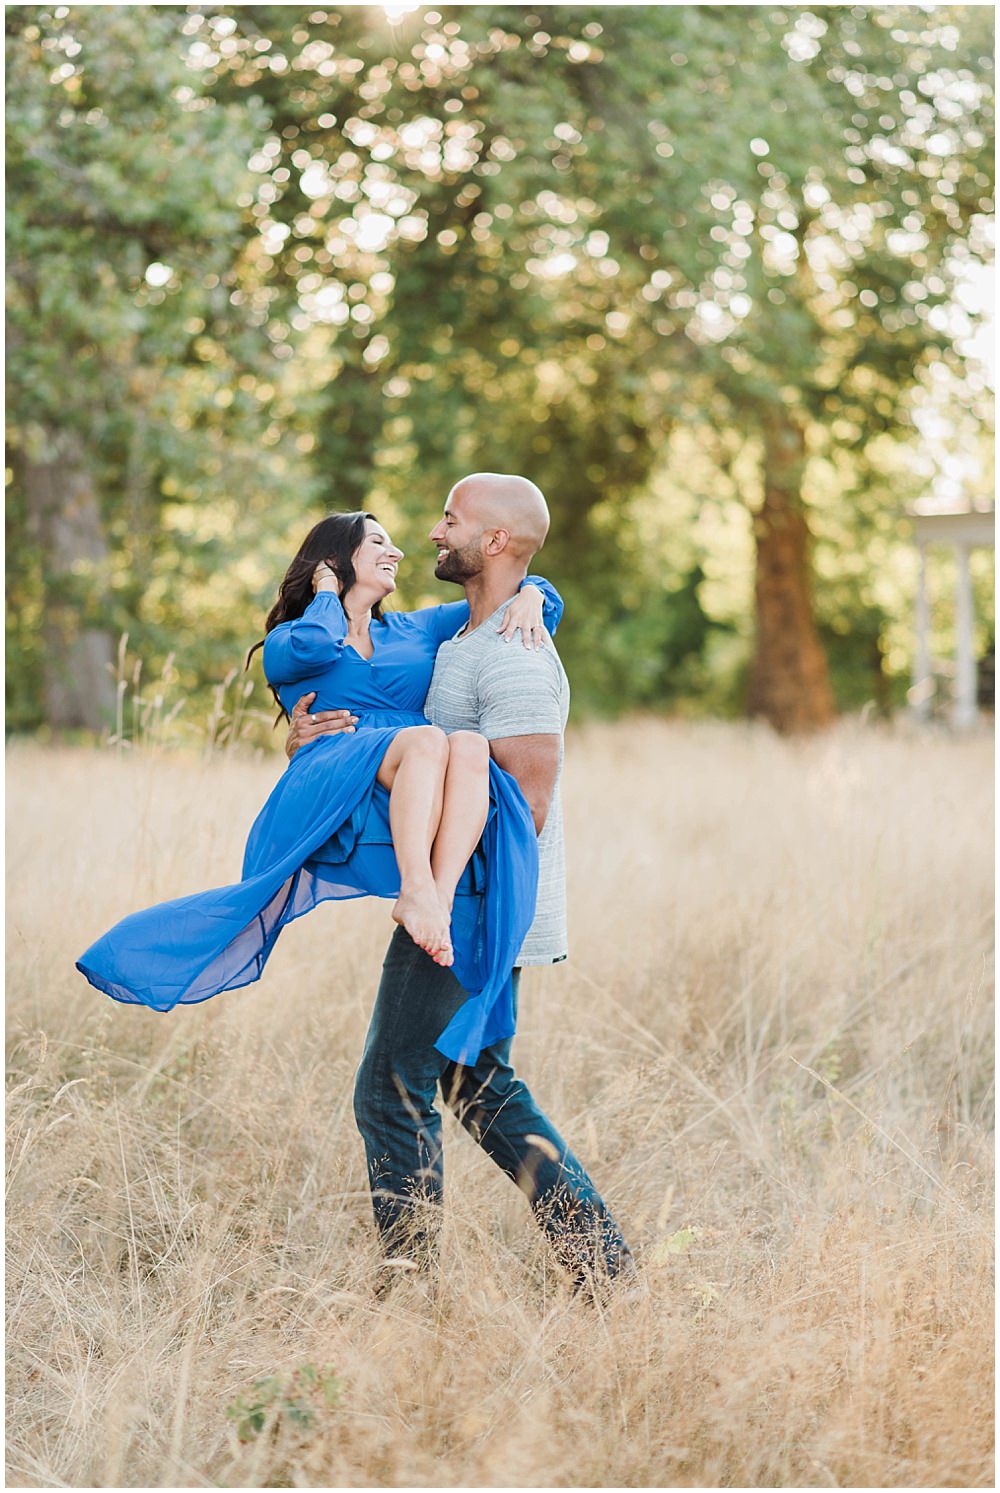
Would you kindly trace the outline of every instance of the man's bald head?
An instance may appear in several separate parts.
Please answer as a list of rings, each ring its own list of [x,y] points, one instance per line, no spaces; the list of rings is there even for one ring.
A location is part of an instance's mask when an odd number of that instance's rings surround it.
[[[460,504],[464,511],[474,515],[484,529],[504,530],[509,536],[508,548],[513,556],[525,563],[543,546],[549,527],[549,513],[543,494],[536,484],[518,474],[474,473],[460,480],[450,492],[448,502]]]

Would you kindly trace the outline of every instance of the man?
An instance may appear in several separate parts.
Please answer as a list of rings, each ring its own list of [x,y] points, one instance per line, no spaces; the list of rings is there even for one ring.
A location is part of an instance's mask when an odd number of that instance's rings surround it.
[[[376,1225],[388,1253],[426,1264],[431,1259],[443,1185],[441,1118],[434,1104],[437,1087],[466,1130],[526,1194],[536,1218],[577,1287],[636,1272],[628,1247],[586,1172],[511,1068],[509,1039],[484,1050],[473,1067],[451,1063],[433,1044],[467,996],[450,969],[439,966],[398,927],[389,946],[355,1089],[355,1114],[366,1148]],[[437,548],[436,577],[463,585],[472,614],[465,629],[440,647],[425,708],[429,721],[447,731],[476,730],[488,739],[493,759],[516,779],[530,808],[539,837],[539,879],[536,912],[513,973],[516,1000],[521,967],[562,961],[566,957],[565,876],[559,781],[569,697],[568,681],[552,642],[537,650],[509,646],[498,630],[499,620],[547,535],[550,517],[540,489],[523,477],[481,473],[464,478],[452,490],[430,538]],[[288,754],[323,732],[352,728],[347,711],[308,714],[309,695],[296,704],[286,747]]]

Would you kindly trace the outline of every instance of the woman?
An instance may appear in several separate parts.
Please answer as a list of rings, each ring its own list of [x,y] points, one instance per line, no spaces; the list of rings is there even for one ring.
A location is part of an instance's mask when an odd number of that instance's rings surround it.
[[[357,731],[319,738],[298,750],[251,829],[239,883],[159,905],[126,918],[89,949],[76,965],[94,985],[117,1000],[163,1011],[253,982],[260,975],[281,928],[325,899],[373,895],[395,897],[394,916],[439,963],[451,965],[469,997],[438,1040],[438,1048],[454,1061],[473,1062],[482,1047],[514,1033],[510,971],[533,915],[537,874],[537,841],[530,814],[516,783],[489,759],[486,741],[471,732],[446,737],[421,715],[438,646],[469,621],[466,601],[411,612],[382,614],[382,601],[393,592],[401,553],[371,514],[332,515],[312,528],[287,572],[266,623],[263,656],[266,677],[285,716],[307,682],[318,710],[348,705],[359,719]],[[520,627],[525,643],[541,629],[544,595],[546,624],[554,632],[563,604],[547,581],[530,576],[500,623],[505,636]]]

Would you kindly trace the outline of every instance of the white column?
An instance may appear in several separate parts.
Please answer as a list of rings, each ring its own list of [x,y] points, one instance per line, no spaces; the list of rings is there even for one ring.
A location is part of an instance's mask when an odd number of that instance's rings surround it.
[[[977,717],[976,684],[976,662],[974,642],[973,598],[969,565],[969,551],[966,545],[958,543],[955,547],[956,571],[956,681],[953,723],[959,729],[975,724]]]
[[[929,719],[934,689],[930,651],[930,613],[927,583],[927,560],[925,545],[918,542],[919,568],[915,612],[915,643],[912,686],[909,692],[909,702],[915,716],[920,719]]]

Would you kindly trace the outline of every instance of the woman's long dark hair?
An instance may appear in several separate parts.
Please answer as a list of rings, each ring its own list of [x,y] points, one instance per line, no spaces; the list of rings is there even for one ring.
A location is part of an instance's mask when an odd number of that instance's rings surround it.
[[[357,580],[352,558],[365,537],[367,520],[377,521],[372,514],[360,511],[326,516],[310,530],[291,563],[279,587],[277,600],[266,617],[265,636],[249,649],[245,667],[249,668],[252,656],[263,644],[267,634],[279,624],[300,617],[313,599],[312,578],[316,567],[324,560],[331,566],[340,583],[342,598]],[[281,713],[278,719],[290,719],[273,687],[269,686]],[[376,621],[381,619],[381,602],[372,606],[371,615]]]

